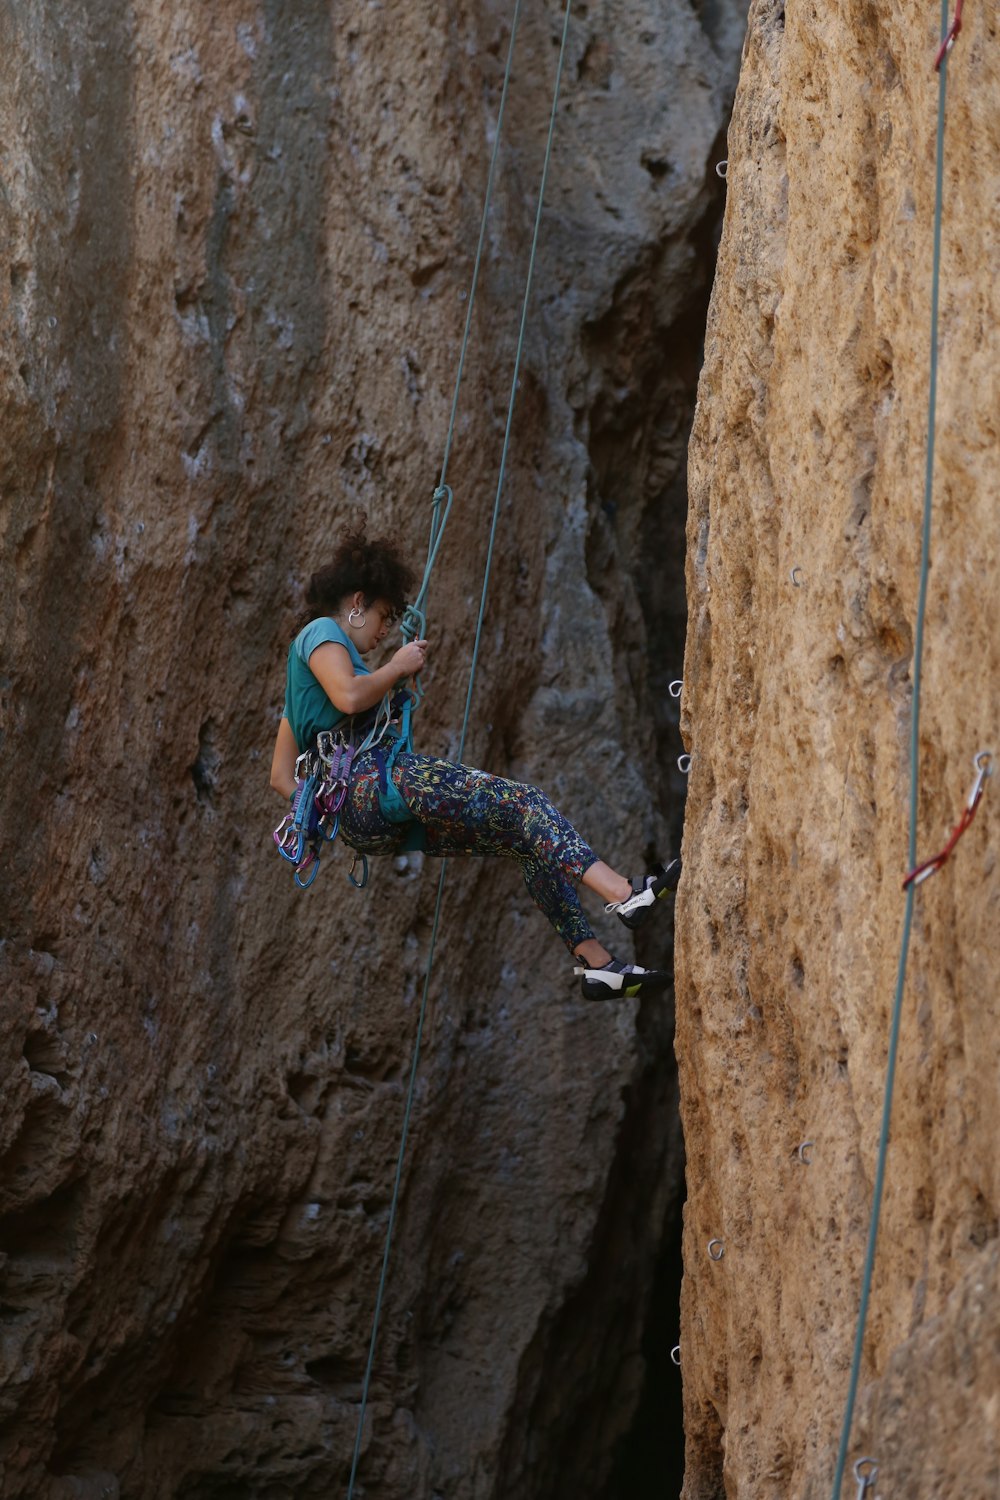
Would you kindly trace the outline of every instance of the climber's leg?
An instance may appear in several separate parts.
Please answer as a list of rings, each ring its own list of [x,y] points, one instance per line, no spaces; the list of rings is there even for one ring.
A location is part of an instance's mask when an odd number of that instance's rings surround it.
[[[410,754],[399,755],[393,777],[402,798],[424,829],[426,852],[432,855],[469,854],[501,854],[518,859],[529,893],[582,967],[577,969],[585,998],[598,999],[656,993],[667,986],[670,975],[618,962],[594,936],[573,884],[580,880],[606,898],[616,911],[629,908],[649,882],[629,882],[603,863],[539,789],[448,762]]]
[[[571,881],[581,881],[586,871],[598,863],[593,850],[538,788],[428,756],[401,753],[394,769],[394,782],[406,806],[425,830],[427,852],[435,856],[460,853],[478,855],[500,854],[531,857],[560,872]]]

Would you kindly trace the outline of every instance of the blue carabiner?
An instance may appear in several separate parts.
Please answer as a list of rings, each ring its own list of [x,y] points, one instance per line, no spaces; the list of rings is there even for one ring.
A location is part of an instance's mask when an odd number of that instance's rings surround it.
[[[299,889],[306,890],[312,885],[319,871],[320,862],[318,852],[314,850],[310,854],[311,864],[304,866],[310,870],[308,878],[304,880],[301,878],[302,868],[296,868],[293,879],[295,884]]]
[[[298,852],[293,852],[285,847],[281,844],[277,844],[276,846],[282,858],[291,864],[296,865],[300,862],[301,857]]]

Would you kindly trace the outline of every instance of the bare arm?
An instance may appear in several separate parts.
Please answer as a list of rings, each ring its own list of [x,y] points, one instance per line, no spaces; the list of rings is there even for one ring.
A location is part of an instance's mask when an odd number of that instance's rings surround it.
[[[275,743],[270,778],[270,786],[285,797],[290,799],[296,788],[294,770],[299,751],[288,719],[282,716]]]
[[[327,642],[316,647],[309,656],[308,665],[334,706],[344,714],[354,714],[374,707],[401,680],[419,673],[424,666],[427,641],[414,641],[398,649],[387,664],[370,674],[356,674],[347,649],[339,643]]]
[[[418,674],[425,662],[426,641],[415,641],[402,646],[386,665],[369,675],[356,675],[349,654],[344,646],[330,641],[320,645],[310,655],[308,665],[334,706],[344,714],[353,714],[375,706],[401,679]],[[273,789],[289,799],[296,789],[295,766],[299,752],[288,718],[282,717],[276,738],[271,767],[270,783]]]

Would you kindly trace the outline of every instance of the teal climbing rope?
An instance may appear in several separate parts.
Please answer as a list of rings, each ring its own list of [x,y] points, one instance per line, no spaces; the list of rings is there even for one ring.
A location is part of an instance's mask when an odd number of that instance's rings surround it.
[[[549,126],[524,292],[519,331],[507,410],[505,430],[492,515],[483,585],[477,622],[467,694],[457,758],[462,759],[471,712],[476,672],[487,600],[487,594],[511,437],[512,424],[526,332],[528,310],[536,257],[547,178],[550,164],[570,17],[572,0],[567,0],[549,122]]]
[[[413,602],[406,607],[400,625],[404,640],[408,642],[425,636],[427,627],[426,616],[426,601],[430,580],[453,503],[453,494],[449,486],[442,483],[436,489],[432,498],[431,524],[427,558],[421,585]],[[417,702],[423,698],[418,678],[414,678],[412,691]],[[386,695],[385,703],[391,702],[392,693]]]
[[[472,325],[472,318],[478,284],[510,81],[513,55],[520,15],[521,0],[515,0],[492,152],[490,158],[478,239],[469,290],[466,299],[466,314],[438,485],[432,498],[432,514],[427,558],[421,584],[414,602],[406,608],[401,623],[401,631],[406,641],[423,637],[426,631],[426,600],[432,573],[453,501],[453,494],[446,482]],[[422,695],[417,687],[418,698]]]
[[[550,163],[569,26],[572,0],[566,0],[562,36],[551,109],[548,134],[531,245],[497,487],[495,496],[465,708],[457,758],[462,759],[470,715],[484,619],[520,369],[548,170]],[[363,1384],[347,1499],[353,1499],[372,1373],[407,1144],[445,886],[447,863],[444,859],[440,871],[406,1099],[367,1362]],[[470,297],[440,480],[435,496],[435,516],[442,491],[446,492],[449,506],[451,494],[445,482],[455,423],[459,393],[471,323],[472,303],[485,236],[486,220],[498,151],[503,108],[509,81],[520,3],[516,1],[512,23],[505,75]],[[421,611],[447,513],[434,532],[433,526],[427,566],[418,601]]]
[[[499,151],[522,0],[515,0],[503,82],[484,198],[484,204],[467,305],[465,322],[439,480],[439,489],[445,487],[457,416],[460,393],[470,335],[473,309],[478,282]]]
[[[931,310],[928,424],[922,527],[920,573],[914,649],[913,694],[910,746],[908,869],[916,866],[919,775],[919,740],[923,651],[930,557],[938,366],[938,337],[947,69],[948,0],[942,0],[942,46],[938,56],[938,104]],[[885,1177],[899,1039],[916,888],[912,882],[907,887],[903,927],[891,1020],[871,1219],[869,1227],[848,1390],[831,1499],[840,1500],[858,1388]]]

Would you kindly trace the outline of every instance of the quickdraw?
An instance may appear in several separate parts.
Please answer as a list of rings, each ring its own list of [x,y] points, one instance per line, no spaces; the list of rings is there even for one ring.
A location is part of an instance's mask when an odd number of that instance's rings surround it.
[[[309,889],[318,874],[322,847],[336,840],[340,826],[340,814],[348,792],[351,764],[356,751],[350,743],[327,730],[317,736],[316,745],[299,756],[295,765],[296,787],[291,808],[274,831],[274,841],[280,856],[293,866],[295,885],[301,889]]]
[[[948,860],[956,845],[971,823],[984,794],[986,781],[993,773],[993,753],[989,750],[982,750],[974,758],[974,766],[977,774],[964,809],[945,846],[940,852],[912,869],[903,882],[903,889],[919,885],[939,871]]]

